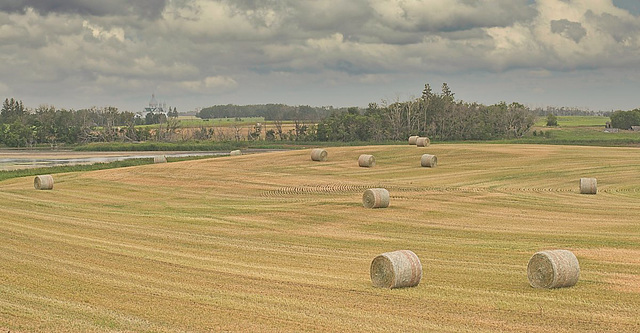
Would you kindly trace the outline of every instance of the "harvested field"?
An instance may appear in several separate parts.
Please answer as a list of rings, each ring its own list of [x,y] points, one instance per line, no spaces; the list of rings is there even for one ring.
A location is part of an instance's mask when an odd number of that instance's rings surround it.
[[[405,145],[331,148],[331,158],[322,164],[310,160],[308,150],[269,153],[56,175],[55,191],[34,191],[33,176],[0,181],[0,329],[13,332],[198,331],[342,331],[365,332],[387,331],[504,332],[631,332],[640,330],[640,260],[640,222],[636,213],[640,208],[640,152],[633,148],[615,148],[525,145],[431,145],[429,151],[441,160],[437,168],[426,170],[416,163],[425,151]],[[533,253],[549,249],[568,249],[580,260],[580,278],[575,286],[551,290],[531,288],[527,278],[527,263]],[[378,254],[408,248],[420,258],[424,273],[418,286],[391,290],[371,286],[370,263]],[[389,189],[393,204],[385,209],[367,209],[362,206],[362,190],[379,187]],[[598,179],[598,196],[581,195],[577,183],[585,174]],[[353,156],[373,153],[379,163],[375,168],[359,168]]]

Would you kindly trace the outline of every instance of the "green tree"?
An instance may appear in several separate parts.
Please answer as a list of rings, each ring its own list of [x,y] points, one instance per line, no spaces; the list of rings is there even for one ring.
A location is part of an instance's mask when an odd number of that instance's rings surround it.
[[[447,83],[443,83],[442,88],[442,92],[443,96],[447,98],[448,100],[453,101],[454,99],[454,95],[456,95],[452,92]]]
[[[26,111],[23,105],[22,101],[18,101],[13,98],[9,99],[7,98],[3,103],[2,108],[0,112],[0,123],[4,123],[6,124],[13,123],[17,119],[19,119],[26,115]]]
[[[34,133],[34,128],[28,125],[17,119],[13,123],[9,124],[2,124],[2,131],[0,131],[0,141],[8,146],[13,147],[29,147],[33,145]]]
[[[636,109],[628,111],[617,111],[613,112],[610,116],[612,128],[626,129],[630,129],[632,126],[636,126],[640,125],[640,109]]]
[[[508,105],[507,112],[507,135],[519,138],[526,134],[533,124],[535,119],[533,112],[528,108],[521,104],[516,102],[514,102]]]
[[[550,113],[547,115],[547,119],[546,126],[558,126],[557,118],[554,114]]]
[[[172,110],[170,106],[168,114],[166,115],[170,118],[178,118],[179,115],[176,107],[175,106]]]

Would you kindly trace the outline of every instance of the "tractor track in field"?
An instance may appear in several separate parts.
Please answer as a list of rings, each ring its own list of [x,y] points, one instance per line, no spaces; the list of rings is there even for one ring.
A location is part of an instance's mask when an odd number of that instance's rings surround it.
[[[273,197],[280,197],[323,194],[348,194],[359,193],[371,188],[381,187],[385,188],[391,192],[434,193],[573,193],[571,192],[579,193],[578,189],[564,188],[536,187],[471,187],[462,186],[460,187],[432,186],[406,186],[375,184],[362,184],[358,185],[354,184],[337,183],[335,184],[309,185],[289,186],[261,192],[260,196],[268,198]],[[640,188],[634,188],[632,189],[606,189],[600,191],[606,193],[619,193],[640,192]]]
[[[293,195],[316,194],[347,194],[360,192],[372,187],[364,185],[356,185],[341,183],[337,184],[311,185],[304,185],[289,187],[283,187],[278,189],[265,191],[261,193],[261,197],[280,197]]]

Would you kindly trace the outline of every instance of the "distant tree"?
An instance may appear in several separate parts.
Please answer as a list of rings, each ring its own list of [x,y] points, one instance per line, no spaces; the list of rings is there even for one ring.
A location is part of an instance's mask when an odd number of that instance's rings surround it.
[[[557,118],[554,114],[550,113],[547,116],[546,126],[558,126]]]
[[[630,129],[632,126],[636,126],[640,125],[640,109],[636,109],[628,111],[617,111],[613,112],[610,116],[612,128],[626,129]]]
[[[165,123],[167,120],[167,116],[163,113],[156,113],[150,112],[146,114],[144,123],[148,125],[153,124],[158,124]]]
[[[520,138],[529,131],[534,122],[535,117],[533,113],[530,109],[519,103],[514,102],[510,104],[507,109],[507,135],[512,136],[516,138]]]
[[[428,101],[433,95],[432,89],[429,84],[425,84],[424,88],[422,92],[421,99],[425,101]]]
[[[13,98],[10,99],[6,98],[3,104],[2,108],[0,112],[0,123],[13,123],[15,120],[20,118],[26,114],[26,111],[23,105],[22,101],[18,101]]]
[[[178,118],[179,115],[176,107],[175,106],[172,110],[170,106],[168,114],[166,115],[170,118]]]
[[[428,122],[430,113],[429,110],[429,105],[434,96],[431,86],[429,84],[425,84],[418,106],[419,112],[421,119],[422,123],[419,132],[425,136],[428,128]],[[413,135],[414,133],[410,133]]]
[[[13,123],[9,124],[4,124],[0,133],[0,141],[8,146],[15,147],[28,147],[33,145],[34,134],[33,129],[29,126],[16,119]]]
[[[451,101],[455,100],[454,99],[454,95],[456,95],[452,92],[447,83],[443,83],[442,88],[442,95]]]
[[[333,107],[313,107],[304,105],[300,106],[292,106],[281,104],[271,104],[249,105],[240,106],[238,105],[229,104],[227,105],[218,105],[204,108],[197,113],[196,116],[203,119],[220,118],[230,118],[263,117],[267,120],[294,120],[297,118],[300,120],[306,120],[316,122],[328,116],[334,110]]]
[[[37,133],[35,125],[35,116],[31,115],[24,107],[22,102],[12,98],[4,100],[0,114],[0,142],[8,146],[17,147],[27,147],[37,143]]]
[[[276,135],[275,136],[275,131],[272,129],[270,129],[266,131],[265,135],[265,139],[268,141],[275,141]]]
[[[150,112],[145,115],[145,124],[150,125],[156,123],[154,122],[155,118],[154,119],[155,114],[152,112]]]

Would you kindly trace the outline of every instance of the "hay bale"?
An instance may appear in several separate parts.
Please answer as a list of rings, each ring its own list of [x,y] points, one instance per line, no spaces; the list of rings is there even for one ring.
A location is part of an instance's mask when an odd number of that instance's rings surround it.
[[[411,145],[416,145],[416,142],[419,137],[420,136],[410,136],[408,140],[410,146]]]
[[[230,156],[238,156],[242,155],[242,154],[241,150],[234,150],[230,152]]]
[[[581,178],[579,184],[580,182],[580,193],[583,194],[597,194],[597,179],[595,178]]]
[[[371,189],[367,189],[363,194],[363,206],[366,208],[385,208],[389,206],[390,197],[389,193],[386,189],[382,188],[373,188]]]
[[[422,266],[420,261],[416,254],[409,250],[400,250],[396,251],[384,253],[374,258],[371,264],[370,273],[372,283],[374,287],[389,288],[413,287],[418,285],[422,276]]]
[[[375,161],[375,157],[372,155],[363,154],[359,156],[358,161],[358,165],[361,167],[374,167],[376,162]]]
[[[436,167],[437,165],[437,158],[435,155],[425,154],[421,156],[421,166],[424,167]]]
[[[39,175],[35,177],[34,182],[34,188],[38,190],[51,190],[53,189],[54,181],[53,177],[50,175]]]
[[[157,156],[154,156],[154,163],[167,163],[167,160],[165,155],[161,155]]]
[[[311,159],[314,161],[326,161],[328,157],[328,154],[326,150],[318,148],[311,150]]]
[[[550,250],[548,251],[542,251],[535,253],[529,261],[527,269],[528,279],[531,286],[535,288],[554,288],[569,287],[574,285],[578,282],[580,272],[579,263],[576,257],[571,251],[565,250]]]
[[[416,141],[416,146],[419,147],[426,147],[430,145],[430,139],[427,137],[418,137]]]

